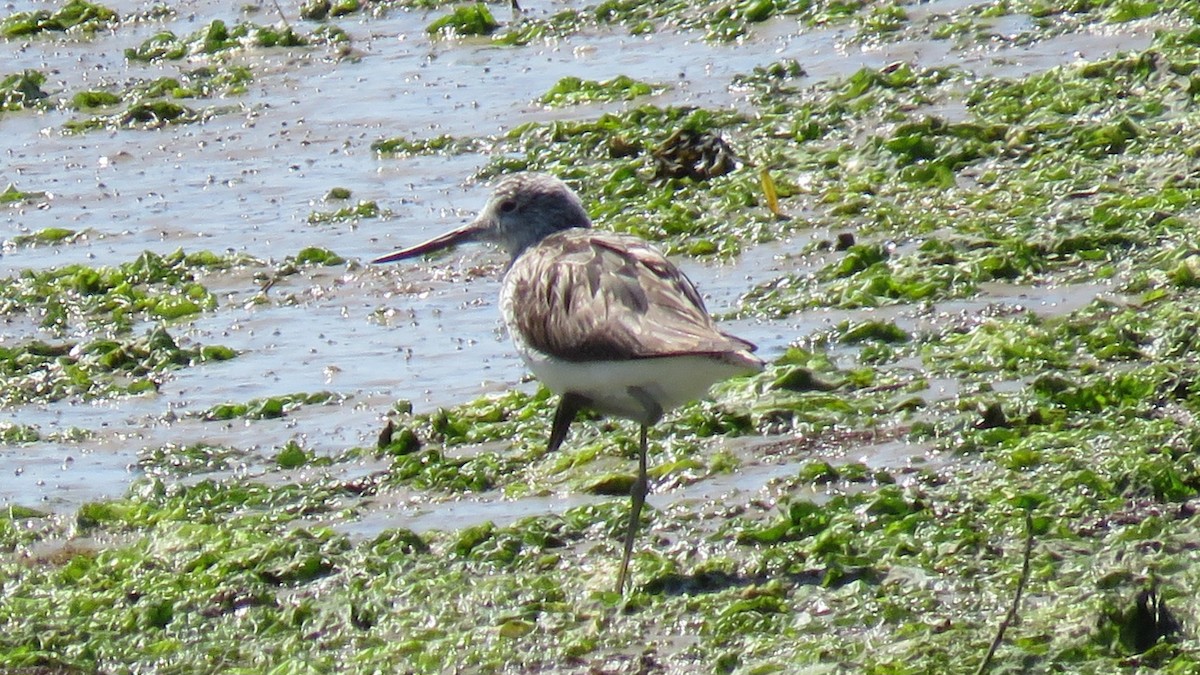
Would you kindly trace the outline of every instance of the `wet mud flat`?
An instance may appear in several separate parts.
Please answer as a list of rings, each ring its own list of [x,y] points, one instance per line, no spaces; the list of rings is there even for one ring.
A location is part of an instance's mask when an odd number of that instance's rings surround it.
[[[524,14],[491,4],[489,25],[478,7],[337,4],[323,20],[300,19],[301,8],[210,3],[86,5],[8,7],[5,84],[0,350],[5,389],[0,405],[0,563],[5,569],[0,666],[63,672],[298,672],[459,669],[474,672],[959,672],[982,659],[1018,585],[1026,598],[992,668],[1094,672],[1193,667],[1192,637],[1168,621],[1195,617],[1195,311],[1200,265],[1190,237],[1196,221],[1193,148],[1179,141],[1193,122],[1191,5],[1074,7],[955,3],[726,3],[699,11],[669,3],[524,3]],[[650,238],[677,258],[730,330],[758,342],[769,371],[716,386],[710,399],[676,411],[652,432],[654,484],[627,599],[611,593],[636,449],[633,428],[596,417],[577,425],[560,453],[543,452],[554,400],[524,375],[496,316],[500,255],[480,248],[387,270],[364,261],[470,218],[496,176],[515,170],[551,171],[577,188],[600,226]],[[671,176],[668,161],[682,137],[730,147],[736,160],[723,175]],[[459,28],[431,35],[425,28],[443,16]]]

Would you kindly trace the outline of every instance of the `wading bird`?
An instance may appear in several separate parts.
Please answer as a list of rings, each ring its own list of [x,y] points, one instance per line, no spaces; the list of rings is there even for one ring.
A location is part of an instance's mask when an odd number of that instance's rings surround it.
[[[488,242],[502,247],[511,257],[500,291],[500,305],[510,336],[527,366],[544,385],[561,396],[554,416],[548,446],[550,453],[558,449],[578,412],[585,409],[629,419],[640,424],[639,472],[631,490],[631,511],[616,590],[623,591],[641,510],[649,489],[647,475],[647,428],[659,421],[665,411],[704,395],[712,384],[730,377],[763,370],[752,343],[718,330],[691,281],[661,253],[637,237],[595,230],[579,198],[563,181],[545,174],[521,173],[501,179],[482,212],[473,222],[424,242],[378,258],[375,263],[399,261],[468,242]]]

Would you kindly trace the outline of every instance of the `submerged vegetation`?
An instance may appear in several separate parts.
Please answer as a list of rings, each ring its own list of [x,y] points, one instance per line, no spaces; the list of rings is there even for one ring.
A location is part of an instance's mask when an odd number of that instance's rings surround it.
[[[42,88],[46,78],[44,74],[38,71],[27,70],[21,73],[8,75],[0,80],[0,110],[16,110],[32,107],[49,96]]]
[[[41,191],[25,191],[18,189],[15,185],[10,183],[0,194],[0,204],[16,204],[25,203],[46,198],[47,194]],[[32,237],[32,240],[27,239],[21,242],[18,237],[13,239],[13,245],[20,245],[26,243],[36,243],[47,230],[44,230],[39,233],[25,236]],[[67,231],[62,228],[48,228],[51,232],[58,231]]]
[[[101,339],[86,343],[64,342],[51,344],[35,341],[12,347],[0,347],[0,379],[3,383],[0,405],[11,406],[36,402],[53,402],[70,396],[88,400],[116,395],[135,394],[155,391],[158,377],[166,370],[193,365],[207,361],[221,361],[233,358],[237,354],[227,347],[217,346],[181,348],[165,328],[159,328],[137,339]]]
[[[332,211],[325,211],[313,212],[308,216],[307,223],[315,225],[345,222],[356,222],[365,218],[376,218],[390,216],[389,212],[381,209],[375,201],[363,200],[352,206],[348,206]]]
[[[207,252],[187,254],[180,250],[163,257],[148,251],[136,260],[113,267],[94,267],[74,265],[40,271],[28,271],[0,280],[0,315],[22,313],[36,318],[43,327],[65,332],[79,325],[102,326],[111,331],[129,331],[135,321],[150,319],[177,319],[216,307],[216,297],[195,279],[200,270],[232,266],[237,260]]]
[[[131,62],[162,62],[209,57],[210,65],[181,69],[176,77],[164,76],[149,80],[128,80],[120,90],[111,84],[104,88],[51,94],[44,90],[47,74],[33,70],[7,75],[0,79],[0,111],[36,107],[45,108],[58,107],[89,112],[107,109],[125,103],[125,109],[94,117],[70,120],[63,126],[68,133],[103,129],[154,129],[169,125],[199,122],[215,114],[230,111],[229,107],[198,110],[180,103],[178,99],[210,99],[244,94],[254,75],[248,66],[229,62],[228,54],[250,48],[304,47],[316,44],[331,45],[345,51],[349,36],[337,26],[323,26],[309,35],[297,34],[284,19],[281,27],[265,26],[247,22],[230,23],[216,19],[188,35],[178,36],[170,31],[159,32],[137,46],[124,48],[124,57]],[[57,11],[18,12],[0,20],[0,35],[15,38],[45,32],[85,31],[94,32],[105,26],[119,24],[115,12],[83,0],[71,0]],[[169,10],[158,6],[146,14],[130,20],[151,20],[171,15]]]
[[[0,380],[4,381],[0,405],[7,407],[34,402],[51,402],[70,397],[87,400],[111,396],[154,392],[164,371],[211,361],[223,361],[237,356],[234,350],[218,345],[180,346],[165,324],[216,308],[216,297],[195,279],[198,270],[229,266],[233,262],[210,253],[185,254],[179,251],[166,257],[147,252],[136,260],[119,266],[94,268],[80,265],[26,272],[0,280],[0,316],[23,315],[36,321],[48,336],[0,346]],[[40,232],[35,236],[63,243],[71,239],[71,230],[52,233]],[[132,335],[138,326],[151,326],[143,336]],[[72,335],[98,335],[102,336],[75,340]]]
[[[554,107],[611,101],[631,100],[641,96],[646,96],[664,91],[665,87],[637,81],[627,76],[618,76],[609,80],[601,82],[586,80],[576,77],[567,77],[560,80],[545,94],[541,97],[540,102],[548,106]]]
[[[483,35],[488,35],[500,26],[484,3],[478,2],[458,7],[450,14],[437,19],[427,27],[426,32],[433,35],[458,35],[462,36]]]
[[[199,111],[178,101],[183,100],[220,98],[244,94],[253,77],[251,70],[244,66],[224,64],[181,71],[177,77],[162,77],[135,83],[120,91],[98,90],[86,90],[75,93],[67,104],[69,108],[86,112],[107,111],[124,102],[129,102],[125,110],[113,110],[106,114],[65,122],[64,129],[70,132],[83,132],[101,129],[152,129],[169,125],[195,123],[224,110],[211,107]]]
[[[126,58],[132,61],[178,60],[193,54],[211,55],[231,50],[249,47],[292,47],[308,45],[308,41],[304,36],[296,33],[288,26],[277,28],[243,22],[230,26],[222,20],[213,20],[211,23],[188,36],[180,37],[169,31],[156,34],[137,47],[124,50]]]
[[[69,31],[84,32],[96,32],[119,20],[116,12],[102,5],[92,3],[85,0],[69,0],[55,11],[45,9],[23,12],[15,12],[0,20],[0,36],[10,39],[20,38],[46,32],[54,32],[61,33]]]
[[[1193,2],[997,2],[919,14],[917,5],[828,1],[612,2],[500,22],[485,6],[403,1],[426,21],[461,18],[436,29],[516,45],[581,30],[698,31],[711,40],[752,39],[758,24],[780,18],[800,26],[852,26],[850,40],[865,44],[914,38],[1030,44],[1082,27],[1155,19],[1156,34],[1140,49],[1040,70],[896,63],[825,81],[813,80],[790,58],[739,75],[737,110],[635,104],[654,88],[631,79],[562,79],[542,100],[548,106],[606,102],[606,113],[525,124],[494,138],[390,138],[371,144],[372,160],[390,168],[415,156],[479,154],[481,180],[514,170],[552,171],[576,187],[600,227],[639,234],[673,253],[728,261],[767,241],[780,250],[741,299],[739,318],[821,326],[792,338],[763,374],[718,384],[711,399],[675,410],[651,431],[656,488],[633,559],[633,588],[624,600],[611,593],[638,444],[633,425],[584,415],[558,453],[544,452],[556,401],[546,390],[525,386],[445,409],[418,412],[401,400],[370,447],[327,448],[312,437],[228,444],[200,436],[141,449],[128,493],[57,514],[30,503],[0,507],[0,670],[39,672],[428,672],[453,667],[474,672],[820,672],[888,674],[974,672],[995,644],[988,672],[1189,673],[1197,668],[1200,496],[1200,253],[1195,242],[1200,186],[1194,173],[1199,5]],[[0,410],[152,394],[175,370],[236,358],[231,347],[194,344],[190,328],[241,298],[243,311],[296,300],[267,293],[308,270],[350,287],[361,277],[326,269],[347,261],[315,245],[274,265],[214,252],[147,254],[123,263],[14,271],[0,280],[0,315],[14,330],[0,341]],[[187,99],[238,94],[251,76],[223,60],[241,44],[302,44],[297,33],[215,21],[185,39],[163,31],[128,57],[160,61],[217,54],[207,67],[120,91],[97,86],[70,99],[79,111],[131,106],[103,123],[164,120]],[[218,428],[289,423],[344,403],[346,393],[315,391],[203,404],[161,418]],[[321,224],[387,216],[387,207],[336,187],[307,222]],[[0,449],[55,441],[89,447],[89,430],[58,432],[3,420]],[[79,246],[88,231],[52,227],[9,238],[7,251]],[[0,87],[13,114],[38,96],[46,79],[30,70]],[[447,514],[472,498],[493,501],[494,518],[455,529]],[[572,506],[529,518],[503,500],[560,500]],[[351,4],[305,3],[306,19],[327,20],[356,10]],[[0,201],[16,211],[46,197],[9,186]],[[1020,16],[1020,28],[995,37],[995,21]]]
[[[223,98],[244,94],[254,75],[247,66],[221,64],[181,71],[177,77],[161,77],[134,83],[120,91],[88,90],[75,93],[67,104],[69,108],[87,112],[106,111],[124,102],[129,102],[125,109],[83,119],[74,119],[65,123],[64,128],[70,132],[84,132],[99,129],[149,129],[178,124],[195,123],[227,109],[211,107],[199,111],[178,101],[185,100]]]
[[[468,139],[458,138],[448,135],[442,135],[431,138],[423,139],[409,139],[396,137],[378,140],[371,144],[371,149],[381,154],[401,156],[431,154],[462,154],[481,151],[483,144],[477,139]]]

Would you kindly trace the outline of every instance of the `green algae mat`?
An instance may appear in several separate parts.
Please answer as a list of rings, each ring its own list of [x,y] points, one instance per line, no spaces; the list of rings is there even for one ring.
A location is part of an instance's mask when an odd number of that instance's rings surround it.
[[[0,673],[556,673],[1191,673],[1200,671],[1200,459],[1200,2],[1105,1],[908,4],[774,0],[709,3],[606,2],[506,24],[507,8],[439,3],[304,5],[309,18],[370,23],[390,12],[424,12],[438,48],[518,50],[573,35],[648,35],[684,30],[714,45],[751,44],[760,30],[839,31],[856,48],[920,41],[972,53],[999,45],[1034,46],[1074,35],[1145,34],[1139,49],[1033,68],[902,61],[817,81],[799,59],[784,59],[737,76],[738,106],[711,108],[656,103],[671,85],[633,76],[600,80],[564,76],[540,101],[563,114],[491,137],[381,138],[373,146],[381,166],[410,159],[481,155],[481,180],[519,169],[552,172],[576,186],[600,227],[639,234],[678,256],[731,265],[764,245],[783,251],[725,319],[776,323],[818,314],[818,328],[790,336],[765,373],[717,385],[710,398],[673,412],[651,432],[654,484],[624,598],[612,593],[637,442],[631,425],[592,417],[578,424],[559,453],[544,453],[554,400],[531,386],[426,413],[397,400],[376,443],[319,453],[300,439],[272,448],[192,438],[138,452],[137,477],[124,495],[57,514],[24,502],[0,510]],[[277,262],[205,252],[146,255],[125,262],[6,272],[0,280],[0,315],[37,326],[49,339],[0,342],[0,407],[145,396],[172,373],[241,359],[237,349],[180,339],[188,324],[221,310],[221,285],[263,289],[248,304],[288,303],[266,291],[312,266],[361,273],[361,265],[318,247]],[[252,75],[214,54],[245,48],[325,49],[335,23],[269,28],[232,19],[185,36],[162,32],[128,49],[129,60],[216,59],[148,96],[147,81],[104,96],[68,91],[75,110],[106,109],[65,132],[201,123],[206,114],[146,104],[240,95]],[[155,20],[78,2],[0,20],[6,39],[66,40]],[[204,406],[182,415],[225,424],[333,411],[345,396],[320,390]],[[404,502],[436,511],[482,498],[497,515],[446,528],[369,527],[372,518]],[[42,74],[26,70],[0,80],[4,115],[26,115],[53,103]],[[336,210],[353,193],[339,187],[330,210],[296,216],[314,230],[389,214],[370,199]],[[20,421],[0,424],[4,447],[58,438],[86,445],[91,429],[51,433]],[[87,232],[48,228],[5,243],[7,248],[71,246]],[[17,208],[45,197],[30,184],[0,194]],[[528,517],[512,505],[557,499],[563,506]],[[614,102],[624,107],[599,114],[586,105]]]

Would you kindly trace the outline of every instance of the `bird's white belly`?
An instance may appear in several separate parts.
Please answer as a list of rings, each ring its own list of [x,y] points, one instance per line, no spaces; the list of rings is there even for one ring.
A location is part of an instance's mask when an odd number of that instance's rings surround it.
[[[706,356],[690,355],[619,361],[570,362],[522,350],[525,361],[536,377],[551,390],[559,394],[573,393],[586,397],[595,411],[631,419],[647,425],[655,422],[642,399],[630,390],[640,391],[640,396],[649,396],[664,412],[690,401],[703,397],[714,383],[747,372],[744,368]]]

